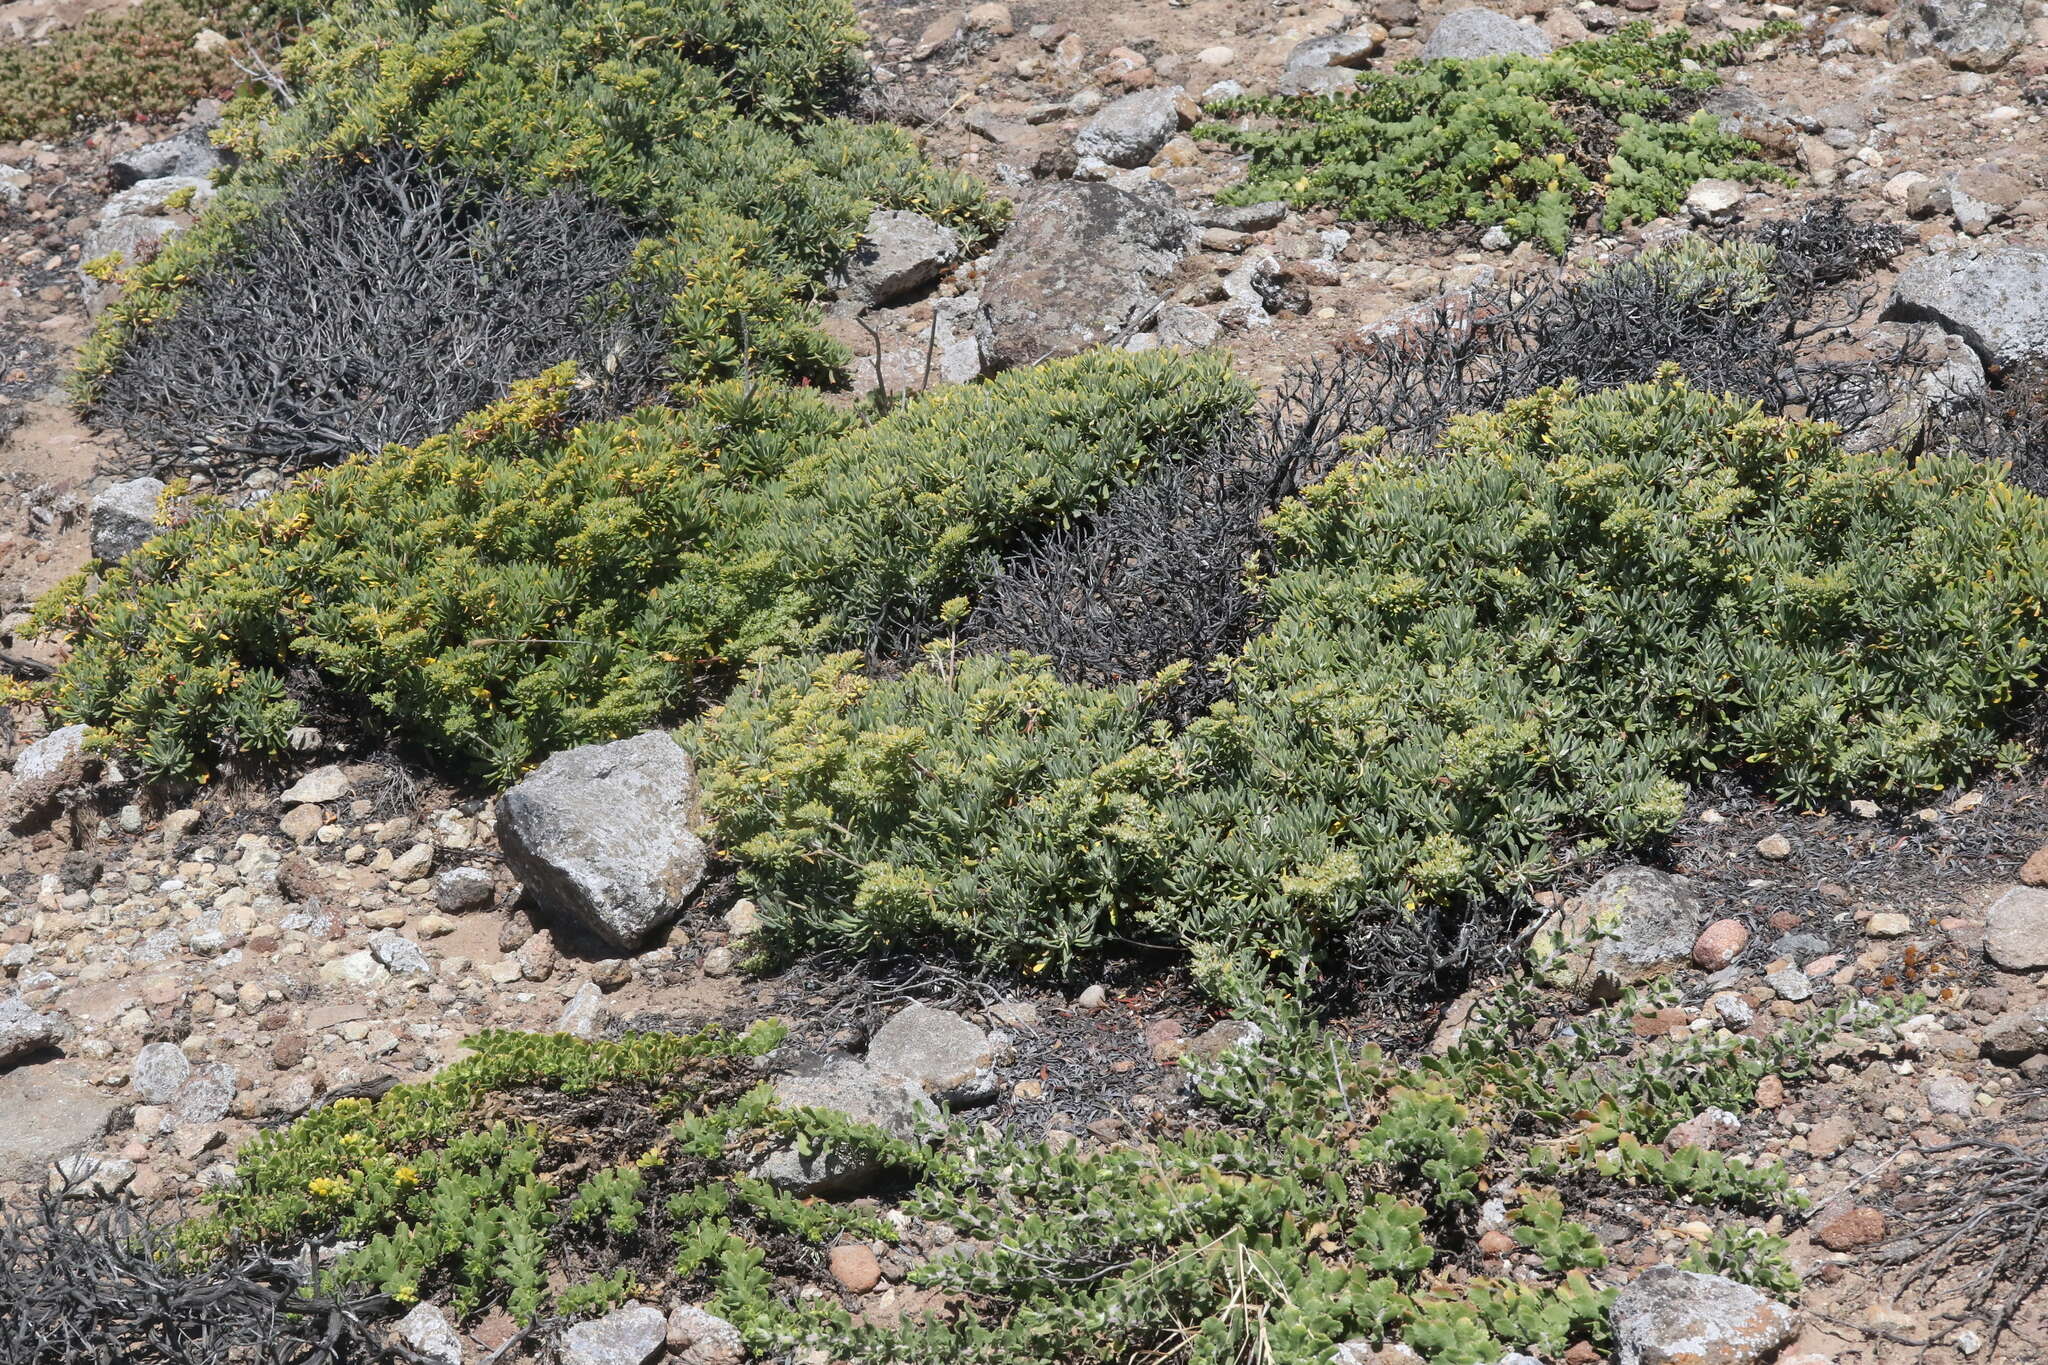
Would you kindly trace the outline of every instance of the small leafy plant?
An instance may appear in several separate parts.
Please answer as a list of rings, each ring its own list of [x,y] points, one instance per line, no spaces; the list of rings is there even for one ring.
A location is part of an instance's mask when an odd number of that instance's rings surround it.
[[[1511,56],[1407,62],[1391,73],[1364,73],[1353,88],[1328,96],[1228,99],[1209,107],[1219,117],[1196,131],[1252,154],[1249,178],[1220,197],[1243,204],[1279,198],[1301,206],[1332,206],[1346,218],[1437,227],[1458,223],[1502,227],[1517,239],[1533,238],[1561,257],[1575,222],[1593,211],[1607,230],[1672,211],[1700,177],[1786,181],[1787,175],[1757,158],[1756,144],[1724,132],[1711,114],[1682,112],[1717,81],[1712,69],[1738,56],[1736,42],[1697,44],[1682,30],[1656,36],[1647,23],[1633,23],[1605,38],[1577,43],[1546,57]]]

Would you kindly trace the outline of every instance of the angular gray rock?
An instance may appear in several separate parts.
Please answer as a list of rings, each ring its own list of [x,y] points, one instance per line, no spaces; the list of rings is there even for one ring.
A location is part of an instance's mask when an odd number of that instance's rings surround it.
[[[877,1128],[895,1139],[910,1140],[915,1136],[920,1118],[936,1115],[937,1109],[914,1082],[882,1078],[865,1066],[840,1057],[811,1058],[794,1071],[773,1081],[774,1098],[784,1107],[827,1110]],[[793,1144],[770,1153],[750,1171],[754,1177],[803,1196],[839,1196],[857,1194],[872,1185],[884,1168],[865,1151],[828,1146],[803,1155]]]
[[[1199,234],[1166,185],[1154,183],[1129,191],[1103,183],[1054,181],[1020,202],[1017,219],[985,262],[979,324],[991,369],[1004,369],[1073,354],[1141,329],[1160,306],[1153,285],[1171,274]]]
[[[56,1017],[35,1011],[16,995],[0,999],[0,1066],[5,1066],[51,1047],[60,1041],[64,1033],[62,1021]]]
[[[11,833],[24,836],[41,831],[60,813],[65,792],[91,781],[99,762],[84,750],[87,728],[80,724],[60,728],[29,745],[16,757],[12,771],[14,780],[4,799],[5,820]]]
[[[1606,874],[1565,910],[1560,927],[1566,940],[1581,938],[1596,927],[1605,932],[1580,964],[1585,988],[1596,998],[1610,998],[1625,988],[1687,963],[1704,921],[1703,906],[1689,879],[1641,866],[1628,866]]]
[[[1246,233],[1262,231],[1278,226],[1286,218],[1289,208],[1285,202],[1276,200],[1247,205],[1218,205],[1203,211],[1195,216],[1195,223],[1201,227],[1211,227]]]
[[[573,1325],[563,1333],[558,1354],[563,1365],[644,1365],[664,1349],[667,1333],[667,1318],[660,1309],[631,1300],[601,1317]]]
[[[1887,51],[1895,60],[1925,55],[1937,57],[1957,69],[1989,71],[2002,67],[2026,42],[2026,21],[2022,0],[1904,0],[1891,16],[1886,33]]]
[[[134,1180],[137,1168],[133,1162],[122,1158],[81,1153],[59,1159],[49,1173],[48,1186],[52,1191],[74,1198],[110,1198],[118,1194]]]
[[[993,1050],[984,1031],[952,1012],[912,1003],[892,1017],[871,1038],[867,1059],[870,1070],[883,1077],[916,1082],[931,1099],[954,1108],[992,1101],[997,1092]]]
[[[1738,182],[1721,179],[1703,179],[1694,183],[1686,195],[1684,207],[1694,223],[1702,225],[1724,226],[1736,220],[1738,207],[1746,194],[1746,189]]]
[[[94,1086],[82,1075],[73,1075],[64,1063],[0,1070],[0,1182],[40,1182],[51,1163],[104,1135],[123,1104],[123,1096]]]
[[[238,1076],[233,1068],[223,1063],[209,1062],[194,1067],[190,1076],[178,1089],[171,1101],[172,1116],[180,1124],[195,1125],[215,1123],[225,1116],[232,1105],[238,1088]]]
[[[937,279],[941,270],[959,260],[964,247],[959,234],[925,216],[910,211],[882,209],[872,213],[859,244],[841,261],[832,281],[839,298],[865,305],[883,305]]]
[[[159,1041],[145,1045],[139,1052],[130,1069],[130,1084],[145,1102],[153,1104],[168,1103],[192,1074],[190,1059],[175,1043]]]
[[[1535,26],[1525,25],[1495,11],[1474,7],[1454,11],[1440,20],[1426,42],[1420,55],[1423,60],[1511,55],[1546,56],[1554,49],[1550,38]]]
[[[1608,1312],[1616,1343],[1618,1365],[1749,1365],[1769,1358],[1799,1332],[1800,1318],[1793,1310],[1750,1287],[1724,1277],[1657,1266],[1643,1272],[1620,1291]]]
[[[495,897],[495,881],[489,872],[479,868],[465,866],[447,869],[435,877],[434,894],[437,908],[446,913],[468,913],[488,908]]]
[[[1184,92],[1179,86],[1149,88],[1119,98],[1106,105],[1078,131],[1073,148],[1078,157],[1094,157],[1115,167],[1130,168],[1146,165],[1180,128],[1178,101]]]
[[[2048,1005],[2036,1005],[2028,1008],[2008,1011],[1994,1018],[1984,1029],[1980,1045],[1982,1056],[2000,1065],[2016,1066],[2034,1056],[2048,1050]]]
[[[146,476],[111,485],[93,498],[90,509],[90,548],[94,558],[110,564],[120,561],[154,536],[158,529],[156,522],[157,501],[166,486],[162,480]]]
[[[631,739],[579,747],[554,755],[498,799],[496,827],[507,864],[543,909],[571,917],[622,951],[637,951],[678,915],[704,875],[707,852],[692,828],[696,817],[696,783],[690,759],[665,731],[651,731]]]
[[[172,137],[118,155],[109,161],[107,171],[110,187],[117,192],[142,182],[171,177],[200,179],[224,163],[222,151],[211,142],[206,129],[193,129]]]
[[[1205,349],[1216,344],[1221,335],[1221,325],[1215,317],[1185,304],[1167,303],[1160,308],[1155,324],[1158,345],[1193,350]]]
[[[1348,32],[1305,39],[1295,45],[1286,58],[1283,71],[1275,86],[1275,92],[1284,95],[1304,95],[1325,94],[1348,88],[1356,83],[1358,70],[1368,66],[1371,58],[1379,53],[1387,37],[1386,30],[1369,22],[1362,27]]]
[[[373,935],[369,944],[369,951],[378,964],[397,976],[431,975],[432,968],[419,944],[394,931],[386,930]]]
[[[566,1004],[554,1027],[555,1032],[567,1034],[587,1041],[596,1039],[602,1027],[606,1011],[602,989],[596,982],[586,981]]]
[[[463,1365],[463,1351],[460,1337],[439,1308],[430,1303],[421,1302],[394,1325],[398,1338],[428,1365]]]
[[[1987,910],[1984,949],[1991,962],[2009,971],[2036,971],[2048,966],[2048,889],[2016,886],[1999,897]]]
[[[2029,357],[2048,354],[2048,251],[2018,247],[2002,247],[1984,250],[1964,249],[1920,257],[1900,273],[1884,315],[1885,321],[1932,322],[1964,338],[1985,362],[2009,367]]]
[[[744,1357],[743,1341],[737,1328],[726,1319],[695,1305],[683,1305],[672,1309],[668,1316],[668,1345],[679,1365],[737,1365]]]

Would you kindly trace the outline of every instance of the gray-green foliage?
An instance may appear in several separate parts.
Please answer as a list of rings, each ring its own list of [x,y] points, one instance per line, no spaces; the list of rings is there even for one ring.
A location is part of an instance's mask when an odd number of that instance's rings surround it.
[[[2004,743],[2006,715],[2034,684],[2041,648],[2030,636],[2048,589],[2048,511],[1993,470],[1970,462],[1844,452],[1828,427],[1777,419],[1671,380],[1586,396],[1561,388],[1455,423],[1440,452],[1409,456],[1366,440],[1359,457],[1271,517],[1274,571],[1256,585],[1259,634],[1226,667],[1237,694],[1177,733],[1144,719],[1144,689],[1066,686],[1040,660],[935,656],[903,678],[870,678],[857,658],[766,659],[720,713],[685,738],[707,762],[707,810],[787,948],[956,945],[1016,967],[1065,970],[1084,954],[1131,942],[1174,944],[1205,955],[1327,956],[1358,928],[1432,907],[1458,911],[1546,877],[1575,844],[1640,846],[1664,834],[1681,812],[1685,782],[1717,769],[1743,772],[1790,801],[1929,787],[2020,751]]]

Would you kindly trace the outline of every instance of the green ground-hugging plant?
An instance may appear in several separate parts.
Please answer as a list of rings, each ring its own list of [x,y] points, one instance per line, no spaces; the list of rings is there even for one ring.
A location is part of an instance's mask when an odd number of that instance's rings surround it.
[[[153,776],[201,772],[224,753],[280,754],[305,697],[390,728],[456,768],[502,783],[559,747],[617,736],[681,713],[745,654],[767,645],[862,641],[881,626],[924,619],[992,573],[997,553],[1012,540],[1084,512],[1153,461],[1174,458],[1251,401],[1223,358],[1097,353],[922,397],[868,426],[793,388],[734,380],[707,388],[691,403],[572,428],[562,418],[576,378],[561,366],[440,437],[303,476],[271,499],[239,511],[203,499],[177,502],[179,524],[112,569],[82,571],[41,605],[39,628],[66,631],[74,645],[52,697],[59,714],[103,728]]]
[[[1737,57],[1737,42],[1696,43],[1681,29],[1655,36],[1647,23],[1634,23],[1605,38],[1579,42],[1542,59],[1520,55],[1403,63],[1394,71],[1362,74],[1354,88],[1328,96],[1238,97],[1209,106],[1220,119],[1197,130],[1252,154],[1249,177],[1220,198],[1241,204],[1280,198],[1302,206],[1331,206],[1348,218],[1439,227],[1449,224],[1499,225],[1517,238],[1534,238],[1562,256],[1573,225],[1595,208],[1608,230],[1671,212],[1698,179],[1783,180],[1787,176],[1759,159],[1755,143],[1724,133],[1713,115],[1673,116],[1699,92],[1717,84],[1712,69]]]
[[[690,383],[752,371],[817,382],[834,378],[845,353],[813,332],[800,302],[855,240],[874,207],[914,209],[951,225],[974,245],[1004,218],[976,181],[927,165],[901,131],[837,118],[864,73],[860,36],[845,0],[605,0],[597,5],[561,0],[347,0],[313,22],[278,64],[293,93],[287,107],[267,90],[250,91],[231,105],[220,137],[242,160],[208,214],[148,263],[124,273],[126,293],[109,308],[81,358],[76,393],[90,404],[138,329],[164,324],[218,254],[233,251],[244,227],[279,197],[298,169],[395,145],[418,150],[430,163],[538,192],[569,184],[618,210],[649,236],[632,279],[671,296],[674,377]]]
[[[228,94],[243,80],[229,48],[210,44],[202,51],[194,46],[195,37],[210,26],[236,34],[249,23],[274,31],[277,15],[267,6],[188,7],[173,0],[148,0],[134,8],[92,15],[38,43],[0,42],[0,140],[62,140],[89,124],[176,114],[203,96]]]
[[[1688,782],[1715,770],[1742,772],[1775,796],[1797,800],[1936,787],[1988,762],[2019,762],[2006,720],[2035,684],[2042,646],[2032,637],[2048,586],[2048,506],[1974,461],[1845,453],[1827,426],[1778,419],[1671,379],[1581,397],[1567,386],[1454,422],[1439,451],[1405,456],[1366,437],[1352,461],[1271,516],[1273,569],[1255,583],[1254,638],[1224,666],[1236,693],[1178,732],[1145,719],[1145,690],[1061,684],[1042,659],[958,656],[945,647],[903,678],[869,678],[857,656],[764,659],[722,707],[682,736],[703,762],[707,815],[787,949],[958,949],[1015,968],[1069,970],[1085,955],[1133,943],[1335,960],[1355,932],[1429,908],[1456,916],[1531,889],[1577,849],[1646,846],[1677,821]]]
[[[1325,1031],[1281,998],[1249,1004],[1256,1027],[1238,1047],[1190,1067],[1201,1108],[1177,1135],[1083,1151],[1023,1141],[984,1124],[936,1124],[912,1144],[816,1111],[779,1111],[747,1062],[780,1040],[781,1030],[583,1043],[560,1035],[483,1034],[469,1059],[374,1101],[342,1100],[255,1141],[237,1155],[237,1179],[179,1239],[193,1261],[354,1242],[319,1275],[320,1290],[433,1300],[465,1319],[502,1305],[520,1320],[599,1311],[626,1297],[698,1302],[731,1321],[764,1359],[812,1348],[848,1365],[1325,1362],[1338,1341],[1402,1342],[1436,1365],[1482,1365],[1515,1348],[1557,1356],[1576,1340],[1605,1345],[1606,1246],[1578,1217],[1585,1195],[1629,1185],[1660,1199],[1762,1217],[1807,1206],[1781,1167],[1661,1144],[1675,1124],[1710,1105],[1748,1111],[1763,1076],[1795,1081],[1847,1037],[1897,1025],[1917,1002],[1845,1005],[1764,1040],[1721,1033],[1641,1043],[1630,1023],[1663,999],[1632,995],[1550,1037],[1549,1004],[1523,979],[1494,994],[1445,1054],[1406,1064]],[[748,1174],[765,1150],[790,1143],[859,1148],[903,1173],[896,1207],[969,1240],[968,1254],[935,1256],[911,1278],[952,1295],[953,1315],[884,1327],[855,1323],[824,1287],[825,1247],[837,1239],[895,1240],[887,1208],[799,1200]],[[1696,1262],[1797,1298],[1779,1238],[1731,1213]],[[1479,1269],[1473,1245],[1486,1217],[1503,1218],[1530,1257]],[[1624,1150],[1656,1153],[1658,1162],[1610,1163]]]

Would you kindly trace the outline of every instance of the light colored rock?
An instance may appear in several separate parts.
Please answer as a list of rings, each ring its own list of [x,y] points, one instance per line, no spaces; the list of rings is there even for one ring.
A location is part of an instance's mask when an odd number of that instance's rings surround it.
[[[1887,50],[1895,60],[1919,56],[1935,56],[1955,68],[1976,71],[1994,71],[2010,60],[2026,42],[2025,16],[2021,0],[1904,0],[1893,13],[1886,34]]]
[[[1710,1107],[1691,1118],[1674,1126],[1666,1136],[1664,1146],[1673,1151],[1689,1146],[1712,1150],[1726,1146],[1741,1134],[1742,1124],[1738,1116],[1724,1109]]]
[[[432,974],[432,967],[423,951],[417,943],[394,931],[386,930],[373,935],[369,944],[369,951],[378,964],[397,976],[419,976]]]
[[[430,1303],[421,1302],[394,1325],[398,1338],[421,1359],[423,1365],[463,1365],[463,1351],[460,1337],[439,1308]]]
[[[1756,851],[1760,856],[1772,861],[1783,861],[1789,859],[1794,851],[1791,842],[1783,835],[1774,833],[1758,840],[1755,846]]]
[[[1756,1365],[1790,1342],[1799,1330],[1799,1317],[1793,1310],[1750,1287],[1724,1277],[1657,1266],[1644,1271],[1620,1291],[1608,1313],[1617,1348],[1618,1365]]]
[[[2010,971],[2036,971],[2048,966],[2048,889],[2021,886],[2011,889],[1994,901],[1987,911],[1984,947],[1987,957],[1998,966]]]
[[[17,996],[0,997],[0,1066],[5,1066],[54,1046],[64,1035],[63,1023],[57,1016],[36,1012]]]
[[[1796,1003],[1811,998],[1813,992],[1811,981],[1807,975],[1797,967],[1788,967],[1765,976],[1765,982],[1781,999]]]
[[[2048,1049],[2048,1003],[2009,1011],[1995,1017],[1984,1029],[1981,1042],[1981,1051],[1986,1058],[2003,1065],[2014,1066]]]
[[[415,843],[393,861],[388,874],[392,881],[401,883],[416,880],[426,875],[431,869],[436,850],[431,843]]]
[[[179,1125],[207,1125],[217,1123],[229,1112],[239,1087],[239,1079],[233,1067],[221,1062],[206,1062],[195,1066],[190,1075],[171,1100],[171,1118]]]
[[[130,1084],[145,1103],[166,1104],[173,1098],[191,1075],[192,1069],[190,1060],[176,1044],[164,1041],[146,1044],[140,1051],[130,1069]]]
[[[672,1309],[667,1318],[667,1344],[680,1365],[738,1365],[744,1354],[743,1342],[737,1328],[727,1320],[695,1305],[684,1305]]]
[[[368,950],[361,950],[323,963],[318,972],[320,979],[330,985],[369,990],[382,986],[390,980],[390,971]]]
[[[1960,1078],[1952,1075],[1929,1076],[1923,1084],[1923,1092],[1933,1113],[1967,1117],[1974,1113],[1976,1087]]]
[[[137,1173],[135,1163],[122,1158],[81,1153],[63,1158],[54,1163],[48,1179],[49,1188],[70,1197],[112,1198],[133,1182]]]
[[[16,758],[13,768],[14,783],[0,803],[5,812],[9,831],[19,836],[37,833],[59,814],[66,792],[89,781],[97,763],[83,748],[88,728],[82,724],[60,727],[26,747]]]
[[[498,799],[497,831],[508,866],[543,908],[570,916],[623,951],[637,951],[677,916],[704,876],[707,850],[694,832],[697,783],[688,757],[665,731],[651,731],[632,739],[582,747],[554,755]]]
[[[0,1070],[0,1182],[29,1182],[42,1180],[51,1163],[103,1136],[125,1099],[117,1092],[100,1090],[61,1063]]]
[[[122,191],[143,182],[175,177],[182,183],[203,179],[223,163],[222,153],[211,141],[207,129],[193,129],[118,155],[110,159],[107,166],[107,176],[112,189]]]
[[[1960,249],[1914,259],[1899,275],[1885,313],[1886,320],[1932,322],[1962,337],[1985,362],[2010,367],[2030,357],[2048,354],[2048,251],[2018,247]]]
[[[1750,929],[1741,920],[1723,919],[1714,922],[1701,932],[1694,944],[1690,955],[1693,965],[1704,971],[1719,971],[1731,965],[1747,947],[1750,937]]]
[[[1016,219],[995,251],[985,258],[978,324],[988,365],[999,370],[1069,355],[1134,334],[1155,316],[1159,303],[1156,286],[1171,277],[1180,260],[1193,248],[1198,234],[1192,220],[1178,208],[1171,189],[1156,182],[1128,191],[1103,183],[1070,181],[1048,184],[1021,198]]]
[[[1685,197],[1684,207],[1694,223],[1702,225],[1723,226],[1736,221],[1738,207],[1746,195],[1746,187],[1735,181],[1708,178],[1696,181]]]
[[[304,804],[328,805],[340,802],[349,796],[352,790],[352,783],[338,765],[327,765],[308,772],[278,796],[278,804],[289,806]]]
[[[839,298],[868,306],[886,304],[936,280],[940,272],[960,259],[964,246],[958,233],[923,215],[905,210],[882,209],[872,212],[859,244],[840,262],[832,281]]]
[[[761,925],[760,913],[757,904],[752,899],[742,898],[734,903],[724,914],[723,921],[728,934],[735,943],[745,942],[759,932]]]
[[[279,820],[279,830],[297,844],[304,844],[316,837],[326,820],[326,810],[320,805],[304,804],[291,807]]]
[[[1871,916],[1864,926],[1864,933],[1868,938],[1889,939],[1901,937],[1911,932],[1912,926],[1908,915],[1892,912],[1881,912]]]
[[[1546,56],[1553,50],[1552,42],[1542,31],[1491,10],[1474,7],[1454,11],[1442,18],[1431,33],[1420,54],[1423,60],[1511,55]]]
[[[599,1036],[605,1019],[604,992],[596,982],[585,982],[567,1003],[557,1020],[554,1031],[568,1034],[584,1040],[594,1040]]]
[[[667,1319],[660,1309],[631,1300],[624,1305],[598,1318],[575,1324],[562,1333],[559,1355],[562,1365],[645,1365],[665,1348],[667,1333]]]
[[[145,476],[112,484],[93,498],[90,510],[90,532],[91,552],[94,558],[108,564],[119,562],[155,535],[158,500],[166,485],[154,477]]]
[[[878,1076],[916,1082],[931,1099],[954,1108],[990,1102],[997,1093],[992,1047],[983,1031],[956,1013],[913,1003],[890,1018],[873,1036],[868,1053],[868,1065]]]
[[[1584,989],[1595,998],[1610,998],[1624,988],[1663,974],[1687,962],[1701,930],[1702,904],[1690,880],[1639,865],[1610,871],[1564,910],[1557,933],[1567,945],[1600,927],[1609,935],[1593,943],[1589,953],[1581,949],[1576,964]]]
[[[1213,1064],[1232,1052],[1256,1048],[1264,1039],[1264,1030],[1257,1024],[1246,1020],[1226,1019],[1216,1023],[1186,1044],[1184,1055],[1200,1061]]]
[[[1111,166],[1130,168],[1146,165],[1181,127],[1178,103],[1184,92],[1178,85],[1145,89],[1111,101],[1082,127],[1075,138],[1074,147],[1077,157],[1093,157]]]
[[[775,1078],[773,1089],[777,1102],[786,1108],[815,1108],[830,1111],[876,1127],[895,1138],[906,1141],[915,1137],[920,1120],[937,1114],[937,1109],[914,1082],[884,1079],[865,1066],[840,1058],[817,1058],[793,1073]],[[835,1196],[856,1194],[869,1187],[882,1173],[882,1166],[866,1152],[828,1145],[803,1155],[791,1144],[772,1152],[754,1167],[751,1174],[780,1188],[807,1196]]]

